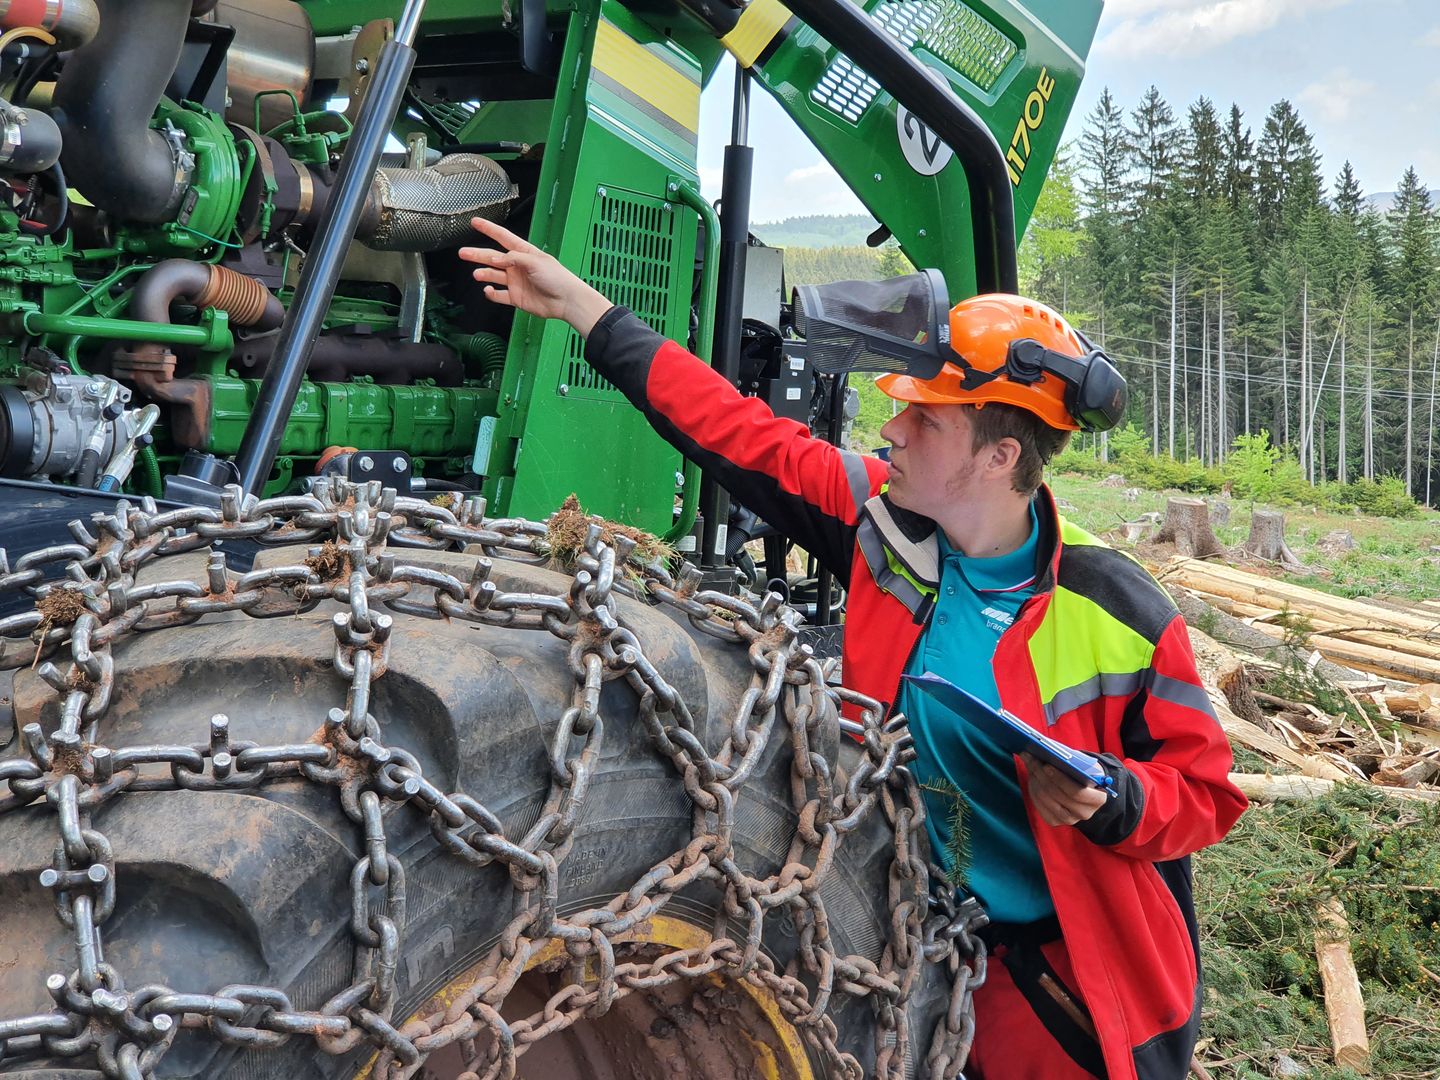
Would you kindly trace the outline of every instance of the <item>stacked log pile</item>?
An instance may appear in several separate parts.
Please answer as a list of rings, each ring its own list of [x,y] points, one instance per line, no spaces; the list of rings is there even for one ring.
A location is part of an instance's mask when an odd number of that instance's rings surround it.
[[[1300,636],[1312,650],[1346,667],[1404,683],[1440,683],[1440,607],[1430,600],[1415,604],[1383,603],[1348,599],[1214,562],[1178,558],[1156,572],[1163,583],[1184,586],[1215,608],[1234,616],[1277,639]]]
[[[1191,637],[1200,672],[1231,743],[1254,751],[1288,775],[1236,774],[1233,779],[1250,797],[1262,801],[1290,801],[1321,796],[1342,782],[1375,784],[1396,797],[1440,801],[1440,608],[1429,604],[1388,606],[1345,599],[1215,563],[1177,558],[1156,573],[1170,587],[1179,585],[1217,609],[1290,645],[1288,661],[1223,644],[1191,626]],[[1279,676],[1323,691],[1330,704],[1328,711],[1315,703],[1316,694],[1299,688],[1287,696],[1256,689]],[[1323,680],[1314,670],[1321,656],[1348,668],[1353,678]]]

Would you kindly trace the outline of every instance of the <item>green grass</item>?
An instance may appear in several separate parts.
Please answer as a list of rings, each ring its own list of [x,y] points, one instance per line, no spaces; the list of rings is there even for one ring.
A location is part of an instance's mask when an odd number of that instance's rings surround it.
[[[1305,507],[1285,507],[1287,543],[1312,573],[1284,573],[1285,579],[1343,596],[1361,598],[1379,596],[1410,601],[1440,597],[1440,553],[1430,549],[1440,542],[1440,513],[1425,511],[1413,519],[1380,518]],[[1129,546],[1116,535],[1105,536],[1126,520],[1135,520],[1148,511],[1163,512],[1167,499],[1181,493],[1140,490],[1134,502],[1125,499],[1123,489],[1102,486],[1101,478],[1064,474],[1048,478],[1055,495],[1070,506],[1062,511],[1071,521],[1123,548]],[[1215,529],[1216,537],[1228,547],[1238,547],[1248,535],[1252,508],[1246,500],[1230,499],[1231,513],[1229,524]],[[1329,556],[1316,545],[1333,530],[1348,530],[1357,542],[1355,550]],[[1212,504],[1223,496],[1206,496]]]

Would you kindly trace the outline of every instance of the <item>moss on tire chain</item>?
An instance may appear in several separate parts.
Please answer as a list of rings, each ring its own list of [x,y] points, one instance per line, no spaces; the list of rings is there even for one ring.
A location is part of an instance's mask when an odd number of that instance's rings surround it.
[[[770,992],[823,1075],[956,1076],[974,1030],[969,996],[986,971],[972,915],[931,897],[923,814],[902,722],[883,724],[877,703],[827,684],[825,668],[796,640],[799,616],[772,596],[759,605],[696,590],[698,574],[639,563],[625,538],[608,547],[594,526],[572,576],[547,571],[543,524],[486,518],[478,497],[453,511],[378,488],[334,481],[306,495],[258,501],[229,488],[219,507],[158,512],[149,499],[71,526],[77,542],[0,561],[0,591],[30,589],[38,609],[0,621],[0,676],[11,683],[16,732],[0,736],[0,1075],[286,1077],[415,1076],[430,1053],[455,1044],[470,1048],[467,1067],[486,1077],[513,1076],[517,1057],[538,1038],[604,1012],[620,996],[720,973]],[[661,912],[707,925],[711,943],[633,962],[616,957],[614,941]],[[535,1014],[501,1017],[508,991],[545,951],[567,957],[571,981]],[[214,543],[259,541],[254,569],[237,576]],[[463,974],[467,983],[438,1006],[426,1002]],[[643,601],[616,568],[643,576]],[[862,719],[840,720],[842,700]]]

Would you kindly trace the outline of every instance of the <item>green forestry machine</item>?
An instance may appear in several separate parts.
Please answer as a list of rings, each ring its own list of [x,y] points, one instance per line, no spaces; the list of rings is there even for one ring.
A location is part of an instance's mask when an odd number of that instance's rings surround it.
[[[826,568],[786,577],[787,543],[661,441],[617,390],[589,369],[574,331],[487,302],[456,254],[477,216],[506,224],[818,437],[839,440],[854,397],[811,363],[786,295],[783,256],[749,234],[752,149],[747,144],[751,86],[767,90],[852,189],[914,265],[941,271],[951,300],[1016,287],[1016,242],[1030,217],[1075,99],[1102,0],[220,0],[0,0],[0,837],[0,1078],[337,1078],[958,1076],[968,1050],[971,990],[985,977],[977,914],[934,885],[903,722],[843,688],[805,623],[838,623],[844,603]],[[718,211],[698,186],[700,94],[728,54],[735,62],[733,117]]]

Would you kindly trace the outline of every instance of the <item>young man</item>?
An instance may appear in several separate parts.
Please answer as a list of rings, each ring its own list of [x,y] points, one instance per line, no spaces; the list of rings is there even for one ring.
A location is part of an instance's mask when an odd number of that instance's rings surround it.
[[[477,220],[475,227],[501,247],[462,249],[490,300],[568,322],[587,340],[586,359],[642,410],[663,437],[714,474],[738,499],[822,561],[848,589],[843,675],[847,684],[909,717],[934,853],[990,913],[994,962],[976,1000],[976,1038],[966,1074],[973,1080],[1183,1080],[1196,1042],[1200,1009],[1197,930],[1190,892],[1189,854],[1222,838],[1246,806],[1227,778],[1232,756],[1195,669],[1185,626],[1169,597],[1138,564],[1060,518],[1041,477],[1043,466],[1079,426],[1061,378],[1006,366],[1011,343],[1030,338],[1068,364],[1084,363],[1086,349],[1060,316],[1041,304],[1009,296],[976,297],[950,313],[952,361],[932,380],[882,375],[880,389],[908,406],[881,430],[892,446],[889,463],[840,450],[741,394],[707,366],[503,227]],[[944,676],[1071,746],[1101,755],[1116,795],[1078,785],[1048,765],[1007,754],[942,706],[901,685],[900,674],[928,671]]]

